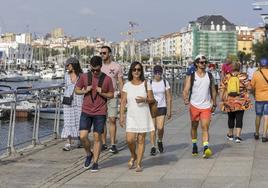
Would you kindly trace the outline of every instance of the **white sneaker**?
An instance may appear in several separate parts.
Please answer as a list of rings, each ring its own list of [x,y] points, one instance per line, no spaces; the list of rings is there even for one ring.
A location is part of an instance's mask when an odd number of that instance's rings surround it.
[[[64,148],[63,146],[63,151],[70,151],[71,149],[71,144],[67,143],[69,144],[65,144]]]

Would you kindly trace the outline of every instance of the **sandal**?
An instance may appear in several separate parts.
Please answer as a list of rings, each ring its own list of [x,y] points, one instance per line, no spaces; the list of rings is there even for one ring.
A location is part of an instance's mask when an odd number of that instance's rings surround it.
[[[136,168],[136,172],[142,172],[143,170],[143,168],[142,167],[138,165]]]
[[[136,159],[131,158],[128,162],[128,167],[129,169],[133,169],[135,165],[135,161]]]

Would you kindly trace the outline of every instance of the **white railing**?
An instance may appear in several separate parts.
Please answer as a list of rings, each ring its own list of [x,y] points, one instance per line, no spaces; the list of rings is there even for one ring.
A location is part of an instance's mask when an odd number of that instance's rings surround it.
[[[9,107],[10,114],[8,119],[9,123],[8,131],[8,135],[1,135],[5,138],[0,138],[0,141],[7,138],[7,142],[6,151],[2,156],[8,156],[12,154],[17,152],[15,146],[14,142],[16,125],[16,117],[17,107],[20,102],[25,101],[30,101],[35,103],[34,112],[34,118],[32,132],[32,137],[29,141],[30,145],[34,147],[39,144],[41,144],[39,133],[40,121],[40,112],[41,104],[48,102],[52,98],[54,99],[55,109],[53,131],[51,134],[53,139],[59,138],[60,132],[59,126],[60,122],[61,99],[63,92],[63,85],[55,85],[47,87],[26,88],[7,91],[0,91],[0,96],[8,96],[6,101],[0,101],[1,109],[4,104]],[[26,93],[28,95],[21,95]],[[19,142],[15,145],[20,144]]]

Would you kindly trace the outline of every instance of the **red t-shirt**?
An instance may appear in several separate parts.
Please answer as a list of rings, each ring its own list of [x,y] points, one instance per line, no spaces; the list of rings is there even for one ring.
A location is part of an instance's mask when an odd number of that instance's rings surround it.
[[[106,115],[107,113],[107,102],[104,98],[99,95],[97,95],[96,89],[98,84],[99,78],[93,74],[92,77],[92,88],[91,93],[89,93],[84,96],[82,108],[82,112],[83,112],[89,115]],[[102,93],[114,92],[113,84],[111,79],[110,77],[106,75],[102,86]],[[88,85],[88,73],[84,73],[84,75],[83,73],[78,81],[77,80],[76,87],[77,87],[81,89],[86,89]],[[92,94],[92,98],[91,96]],[[92,100],[93,98],[93,102]]]

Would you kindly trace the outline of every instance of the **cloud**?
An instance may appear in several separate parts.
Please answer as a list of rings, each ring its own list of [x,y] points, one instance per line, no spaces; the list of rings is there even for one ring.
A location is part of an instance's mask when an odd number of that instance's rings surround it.
[[[83,7],[79,12],[80,15],[87,16],[94,16],[96,14],[93,10],[89,9],[91,8]]]

